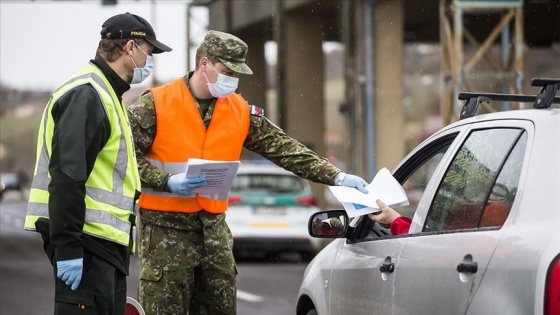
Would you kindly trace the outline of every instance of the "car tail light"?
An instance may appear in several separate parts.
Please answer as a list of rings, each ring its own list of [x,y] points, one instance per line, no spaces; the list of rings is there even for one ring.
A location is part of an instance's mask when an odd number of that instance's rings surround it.
[[[243,198],[240,196],[234,195],[230,195],[228,198],[228,205],[232,205],[239,204],[243,202]]]
[[[317,206],[317,202],[315,198],[312,196],[306,196],[302,197],[299,197],[295,199],[296,203],[301,204],[307,206]]]
[[[560,315],[560,254],[553,261],[548,271],[547,276],[545,290],[544,315]]]

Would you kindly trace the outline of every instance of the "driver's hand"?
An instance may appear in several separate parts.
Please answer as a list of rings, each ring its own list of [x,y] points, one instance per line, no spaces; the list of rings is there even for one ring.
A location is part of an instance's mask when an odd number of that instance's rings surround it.
[[[378,199],[376,202],[380,209],[380,210],[381,211],[376,214],[368,214],[368,217],[373,221],[377,222],[382,226],[386,228],[390,228],[393,221],[397,218],[401,216],[400,214],[393,209],[386,205],[382,200]]]
[[[343,226],[342,225],[341,221],[337,218],[333,218],[335,217],[331,218],[329,222],[330,222],[331,227],[339,229]]]

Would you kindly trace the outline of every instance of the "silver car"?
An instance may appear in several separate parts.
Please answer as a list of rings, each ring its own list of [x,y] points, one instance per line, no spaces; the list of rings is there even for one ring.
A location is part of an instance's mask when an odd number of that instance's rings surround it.
[[[547,315],[560,314],[560,111],[554,103],[560,103],[560,97],[555,96],[560,80],[552,80],[553,94],[548,91],[547,106],[535,105],[536,109],[515,110],[492,113],[462,119],[435,133],[416,148],[394,169],[393,174],[408,194],[411,206],[394,209],[413,219],[407,234],[396,235],[363,215],[349,220],[344,211],[325,211],[314,214],[309,221],[309,233],[315,237],[338,237],[320,252],[306,269],[297,300],[297,315],[378,314],[543,314]],[[326,235],[315,227],[314,222],[328,222],[334,217],[343,224],[337,235]],[[470,97],[462,112],[475,112],[478,101]]]
[[[229,208],[226,214],[226,221],[232,233],[234,241],[234,253],[236,257],[259,252],[267,254],[271,259],[281,252],[298,252],[303,259],[308,261],[312,259],[320,248],[320,240],[312,237],[307,233],[307,224],[309,216],[319,210],[309,182],[271,163],[250,163],[246,162],[241,164],[229,195]]]

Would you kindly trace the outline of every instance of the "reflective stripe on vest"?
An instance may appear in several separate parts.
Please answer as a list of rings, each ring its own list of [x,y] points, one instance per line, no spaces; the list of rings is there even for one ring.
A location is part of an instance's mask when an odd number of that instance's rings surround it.
[[[49,217],[48,202],[49,197],[48,188],[50,180],[48,170],[54,125],[51,116],[52,105],[69,90],[84,84],[91,84],[98,93],[103,102],[105,112],[111,123],[111,135],[105,147],[98,155],[95,166],[86,183],[86,195],[85,199],[86,211],[83,232],[127,246],[129,245],[131,225],[130,216],[133,212],[136,192],[140,186],[140,182],[133,147],[132,137],[126,114],[120,102],[99,69],[89,63],[78,75],[67,82],[54,93],[44,112],[39,133],[37,159],[25,224],[25,229],[35,230],[35,221],[40,217]]]
[[[152,89],[156,115],[156,134],[150,150],[146,155],[146,159],[154,166],[173,174],[185,172],[186,164],[189,158],[197,158],[226,161],[234,161],[239,159],[243,145],[249,131],[250,117],[249,107],[246,101],[238,94],[234,94],[226,98],[217,98],[211,121],[207,130],[200,116],[197,105],[184,80],[180,78],[162,86]],[[204,194],[193,194],[186,196],[163,192],[158,192],[143,186],[139,203],[140,207],[147,209],[175,212],[196,212],[203,209],[213,213],[221,213],[227,210],[227,194],[208,195]]]

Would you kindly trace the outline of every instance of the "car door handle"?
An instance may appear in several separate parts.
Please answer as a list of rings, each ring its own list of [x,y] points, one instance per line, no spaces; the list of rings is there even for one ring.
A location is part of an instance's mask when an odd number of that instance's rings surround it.
[[[457,265],[457,271],[460,272],[476,273],[477,271],[477,263],[475,262],[462,262]]]
[[[379,268],[382,273],[392,273],[394,270],[394,263],[383,263]]]

